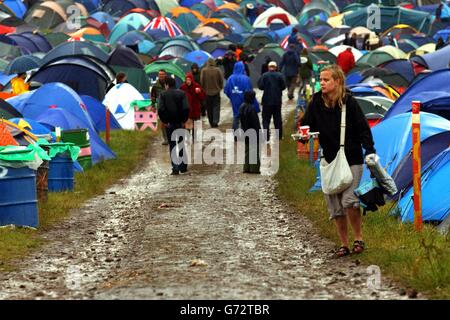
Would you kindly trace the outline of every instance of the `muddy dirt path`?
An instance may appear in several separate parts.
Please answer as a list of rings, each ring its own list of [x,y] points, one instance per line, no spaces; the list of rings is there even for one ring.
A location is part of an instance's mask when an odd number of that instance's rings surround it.
[[[366,266],[361,266],[355,257],[336,260],[330,258],[334,245],[319,236],[306,218],[292,210],[276,197],[275,191],[276,183],[270,173],[267,161],[263,160],[262,175],[242,174],[242,165],[193,165],[185,175],[169,176],[170,168],[167,148],[158,141],[154,142],[148,162],[132,176],[111,188],[103,195],[92,199],[63,222],[46,234],[47,244],[29,257],[18,263],[18,271],[0,274],[0,299],[404,299],[399,293],[400,289],[383,277],[379,290],[366,285],[369,275]],[[221,130],[230,127],[231,119],[230,105],[223,100]],[[284,108],[285,114],[293,110],[293,104]]]

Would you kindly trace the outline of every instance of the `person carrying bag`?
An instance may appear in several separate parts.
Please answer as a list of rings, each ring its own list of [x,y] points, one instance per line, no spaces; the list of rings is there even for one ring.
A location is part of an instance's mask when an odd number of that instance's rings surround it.
[[[350,167],[346,158],[344,146],[345,142],[346,116],[346,105],[344,104],[342,108],[341,115],[340,147],[335,159],[330,163],[328,163],[322,153],[320,164],[321,184],[323,193],[328,195],[339,194],[352,185],[353,177]]]
[[[301,121],[301,126],[309,126],[312,132],[319,132],[319,142],[323,152],[320,166],[322,187],[327,205],[330,220],[334,220],[341,243],[341,247],[335,252],[335,257],[342,257],[350,254],[348,234],[348,221],[354,232],[355,238],[353,244],[352,253],[363,253],[365,245],[362,238],[361,226],[362,222],[359,199],[353,192],[359,185],[363,170],[364,159],[363,147],[366,151],[366,156],[375,153],[373,138],[367,121],[357,101],[345,87],[345,76],[341,68],[336,65],[324,66],[320,73],[320,84],[321,90],[314,94]],[[308,140],[309,134],[302,138]]]

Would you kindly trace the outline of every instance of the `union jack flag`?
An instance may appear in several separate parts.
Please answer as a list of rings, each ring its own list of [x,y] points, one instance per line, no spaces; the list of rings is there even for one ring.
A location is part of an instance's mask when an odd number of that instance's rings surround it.
[[[145,26],[143,30],[144,32],[150,29],[159,29],[167,32],[171,38],[184,34],[179,26],[173,21],[169,18],[163,17],[157,17],[152,20]]]

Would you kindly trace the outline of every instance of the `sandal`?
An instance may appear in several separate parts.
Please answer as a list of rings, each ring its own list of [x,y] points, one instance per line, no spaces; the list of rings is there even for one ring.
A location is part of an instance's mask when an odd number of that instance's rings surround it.
[[[338,258],[350,255],[350,251],[348,247],[343,246],[341,247],[334,253],[334,257],[337,258]]]
[[[365,243],[361,240],[355,240],[353,246],[352,253],[359,254],[363,252],[365,248]]]

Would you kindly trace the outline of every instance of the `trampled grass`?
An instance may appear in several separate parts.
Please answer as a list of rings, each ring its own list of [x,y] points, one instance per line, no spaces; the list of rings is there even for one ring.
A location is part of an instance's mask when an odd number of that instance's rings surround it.
[[[0,229],[0,270],[5,269],[10,269],[11,265],[8,264],[12,259],[21,257],[25,255],[30,251],[42,244],[41,234],[69,215],[71,210],[79,207],[88,199],[103,193],[105,189],[120,179],[125,177],[138,167],[149,151],[150,144],[152,138],[155,134],[149,131],[137,131],[115,130],[111,132],[111,148],[117,154],[117,159],[102,162],[97,164],[90,169],[83,173],[76,173],[75,178],[74,192],[49,193],[47,202],[39,203],[39,227],[38,231],[21,228],[9,229],[11,228],[4,228]]]
[[[435,228],[429,225],[425,225],[422,232],[416,232],[412,224],[403,224],[395,217],[389,214],[389,210],[393,205],[388,203],[380,210],[376,212],[369,212],[363,219],[363,235],[368,249],[358,257],[363,264],[380,266],[383,275],[387,275],[408,287],[413,288],[423,293],[429,298],[444,299],[450,299],[450,239],[437,232]],[[290,139],[286,139],[281,142],[280,149],[280,169],[277,176],[279,186],[277,190],[280,196],[313,222],[321,234],[339,244],[334,224],[329,221],[325,203],[321,191],[310,193],[308,191],[315,181],[316,170],[309,165],[308,161],[298,160],[296,149],[298,143]]]

